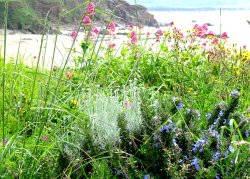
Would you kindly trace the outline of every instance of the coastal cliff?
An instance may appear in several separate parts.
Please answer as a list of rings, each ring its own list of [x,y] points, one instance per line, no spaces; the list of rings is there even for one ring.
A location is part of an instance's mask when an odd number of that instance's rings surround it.
[[[84,11],[84,5],[85,3],[81,0],[64,0],[63,3],[59,0],[22,0],[22,2],[9,2],[8,21],[8,28],[11,29],[27,31],[34,33],[39,33],[42,29],[44,25],[44,20],[48,15],[49,23],[57,23],[59,16],[61,16],[62,25],[65,24],[69,25],[78,23],[81,19]],[[125,25],[131,24],[135,25],[139,25],[157,26],[157,22],[153,15],[149,13],[145,7],[138,5],[130,5],[127,1],[123,0],[95,0],[93,1],[96,5],[97,11],[95,15],[95,23],[99,24],[103,24],[107,21],[112,20],[118,24]],[[0,1],[0,28],[3,28],[4,3]],[[64,16],[61,14],[68,14]]]

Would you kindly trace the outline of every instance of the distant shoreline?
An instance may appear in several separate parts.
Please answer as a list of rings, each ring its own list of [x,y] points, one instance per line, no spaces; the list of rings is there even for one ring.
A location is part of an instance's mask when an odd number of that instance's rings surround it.
[[[232,11],[249,11],[250,9],[250,8],[222,8],[224,7],[220,8],[213,8],[209,7],[197,8],[175,8],[169,7],[171,8],[159,7],[155,7],[151,8],[148,8],[149,13],[151,11],[217,11],[221,9],[221,10]]]

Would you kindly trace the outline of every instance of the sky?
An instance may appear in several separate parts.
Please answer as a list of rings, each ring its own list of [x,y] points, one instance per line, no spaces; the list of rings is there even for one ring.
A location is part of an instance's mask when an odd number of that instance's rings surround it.
[[[250,0],[127,0],[129,3],[134,4],[136,3],[139,4],[146,6],[147,8],[158,7],[180,7],[178,8],[193,7],[195,8],[200,7],[219,7],[217,8],[223,7],[227,7],[234,8],[232,7],[239,8],[250,8]]]

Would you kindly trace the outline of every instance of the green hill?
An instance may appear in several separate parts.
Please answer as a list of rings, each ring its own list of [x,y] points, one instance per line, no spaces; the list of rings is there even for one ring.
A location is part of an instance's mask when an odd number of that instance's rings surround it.
[[[76,0],[17,0],[9,2],[8,21],[8,29],[18,29],[35,33],[40,32],[44,24],[44,20],[47,16],[51,23],[56,23],[61,15],[62,24],[73,24],[78,22],[82,17],[84,6],[88,1]],[[142,6],[130,5],[126,1],[122,0],[95,0],[96,7],[97,11],[95,17],[96,23],[103,23],[106,19],[113,18],[115,22],[122,24],[135,24],[139,22],[140,24],[153,26],[157,25],[157,22],[152,15],[148,13],[146,8]],[[0,27],[3,28],[4,4],[4,0],[0,0]]]

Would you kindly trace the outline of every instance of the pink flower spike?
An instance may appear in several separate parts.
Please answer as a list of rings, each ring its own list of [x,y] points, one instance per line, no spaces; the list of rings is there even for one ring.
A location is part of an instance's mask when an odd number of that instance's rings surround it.
[[[223,32],[221,36],[222,39],[226,39],[229,38],[226,32]]]
[[[91,26],[91,22],[92,22],[90,18],[87,16],[82,20],[83,25],[87,27]]]
[[[157,37],[162,36],[163,35],[163,31],[160,29],[158,29],[155,34]]]
[[[212,44],[218,44],[219,41],[218,38],[214,38],[212,42]]]
[[[203,32],[204,30],[206,32],[208,29],[208,27],[206,23],[202,25]]]
[[[136,34],[135,33],[132,37],[131,35],[131,39],[130,43],[134,45],[135,44],[137,43],[138,39]]]
[[[85,14],[88,16],[92,17],[94,15],[95,11],[95,4],[92,2],[91,2],[85,6],[85,12],[86,10]]]
[[[98,35],[100,31],[99,30],[98,28],[95,28],[91,31],[94,33],[97,35]]]
[[[116,26],[114,22],[110,22],[108,26],[108,30],[109,30],[113,32],[115,31],[116,27]]]
[[[73,30],[70,35],[74,40],[77,36],[77,32],[74,30]]]
[[[45,134],[43,137],[44,142],[45,141],[47,140],[47,136]]]

